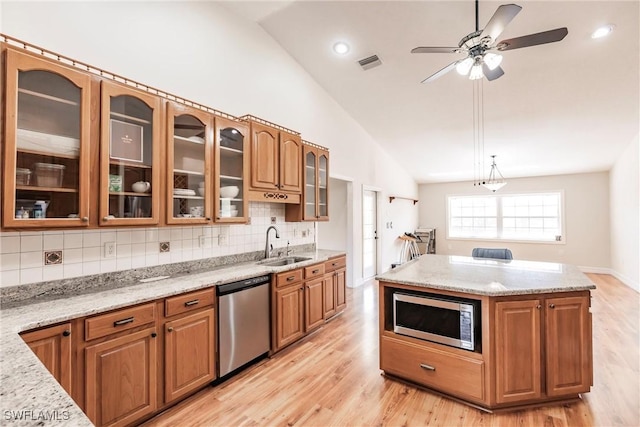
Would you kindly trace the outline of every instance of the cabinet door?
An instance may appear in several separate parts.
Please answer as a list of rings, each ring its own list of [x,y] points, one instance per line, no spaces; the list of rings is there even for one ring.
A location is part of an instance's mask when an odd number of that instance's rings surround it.
[[[334,282],[335,289],[336,307],[337,312],[343,311],[346,307],[346,269],[342,268],[335,271]]]
[[[280,152],[279,159],[280,164],[279,179],[279,190],[300,193],[302,189],[302,144],[300,136],[291,134],[284,131],[280,131],[280,144],[279,148]]]
[[[6,53],[5,130],[4,176],[3,183],[3,226],[8,227],[58,227],[87,226],[89,221],[90,144],[90,91],[91,77],[79,71],[7,47]]]
[[[316,279],[305,282],[305,331],[309,331],[316,328],[324,323],[324,297],[323,278]]]
[[[275,291],[276,303],[276,346],[278,349],[297,340],[304,335],[304,294],[302,284]]]
[[[325,276],[323,280],[324,307],[324,319],[327,319],[333,316],[336,312],[336,302],[335,287],[334,282],[335,272]]]
[[[213,215],[212,207],[213,191],[212,167],[213,163],[213,116],[201,110],[171,102],[167,102],[167,224],[186,224],[190,223],[203,224],[210,223]]]
[[[527,300],[525,301],[499,302],[495,303],[495,338],[496,352],[495,356],[496,376],[496,403],[504,403],[522,401],[541,397],[542,390],[541,367],[541,333],[540,329],[541,315],[541,300]]]
[[[67,393],[71,395],[72,374],[71,363],[71,324],[68,323],[56,326],[40,330],[23,334],[22,338],[59,383],[60,383]]]
[[[279,146],[278,131],[270,127],[254,122],[251,125],[251,187],[257,189],[261,189],[273,191],[279,189]]]
[[[212,381],[215,377],[215,344],[214,309],[208,309],[165,324],[165,403],[168,403]]]
[[[567,297],[563,298],[553,298],[545,300],[545,317],[547,396],[559,396],[590,391],[592,368],[591,339],[591,319],[589,311],[589,297]]]
[[[321,221],[328,221],[329,219],[328,203],[329,191],[328,187],[329,173],[329,153],[324,150],[318,150],[318,161],[317,184],[317,216],[316,220]]]
[[[160,130],[161,103],[160,98],[117,83],[101,81],[101,101],[100,192],[100,225],[141,225],[158,224],[159,218],[161,169],[160,160],[161,143]]]
[[[247,221],[248,215],[247,188],[249,184],[249,157],[248,153],[249,145],[249,130],[245,124],[216,116],[215,123],[215,142],[216,146],[215,153],[215,194],[214,213],[216,222],[243,223]]]
[[[304,182],[303,201],[304,205],[303,210],[303,220],[315,221],[317,216],[317,177],[318,173],[317,162],[317,150],[312,147],[304,146]]]
[[[144,416],[155,411],[157,404],[156,384],[157,380],[157,346],[153,327],[141,331],[86,347],[85,352],[86,361],[85,386],[86,392],[85,413],[96,426],[122,426],[130,424]]]

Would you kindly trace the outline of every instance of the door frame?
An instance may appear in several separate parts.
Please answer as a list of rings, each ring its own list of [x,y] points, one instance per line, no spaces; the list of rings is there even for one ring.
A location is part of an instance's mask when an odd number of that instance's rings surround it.
[[[373,277],[381,272],[381,236],[380,232],[381,226],[380,216],[381,210],[382,188],[364,184],[362,185],[361,198],[360,220],[361,226],[361,261],[360,278],[361,284]],[[365,191],[375,192],[376,196],[376,201],[375,206],[376,210],[375,214],[376,244],[376,249],[375,272],[373,276],[364,278],[364,243],[363,245],[364,237],[364,195]]]

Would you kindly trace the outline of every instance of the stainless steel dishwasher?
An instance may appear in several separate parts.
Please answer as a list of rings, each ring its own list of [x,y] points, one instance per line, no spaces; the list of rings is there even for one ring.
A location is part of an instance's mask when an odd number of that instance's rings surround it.
[[[218,370],[218,378],[224,377],[246,364],[268,353],[270,349],[269,276],[261,276],[240,281],[217,286],[216,291],[218,299],[218,353],[219,357]]]

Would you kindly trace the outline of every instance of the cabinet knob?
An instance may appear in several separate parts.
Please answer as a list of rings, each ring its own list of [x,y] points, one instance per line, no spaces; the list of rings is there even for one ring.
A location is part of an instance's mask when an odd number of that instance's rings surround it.
[[[171,332],[175,329],[172,327],[168,327],[167,331],[170,332]]]
[[[88,222],[89,220],[89,218],[85,216],[86,217],[82,217],[82,221],[84,222]]]
[[[555,309],[555,304],[551,303],[550,305],[549,303],[549,307],[553,309],[554,307]]]
[[[155,332],[151,333],[151,337],[154,338],[158,337],[157,336],[157,334],[158,333]]]
[[[542,305],[541,307],[541,304],[539,304],[535,307],[538,309],[541,309]]]
[[[71,332],[68,330],[64,330],[62,334],[65,337],[67,337],[71,335]]]
[[[207,222],[208,221],[211,221],[211,218],[210,217],[206,217]]]

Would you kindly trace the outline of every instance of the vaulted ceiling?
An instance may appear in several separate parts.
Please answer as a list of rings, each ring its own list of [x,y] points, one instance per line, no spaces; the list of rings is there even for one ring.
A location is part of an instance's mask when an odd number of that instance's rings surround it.
[[[415,46],[457,46],[461,38],[475,30],[475,6],[472,0],[444,1],[298,1],[245,1],[224,3],[229,8],[262,26],[368,133],[421,183],[472,180],[474,170],[473,82],[453,71],[432,82],[420,84],[423,79],[465,55],[459,54],[410,54]],[[505,177],[535,176],[608,170],[623,150],[639,133],[640,64],[639,1],[524,1],[516,0],[522,9],[498,39],[502,40],[566,26],[569,34],[560,42],[503,52],[504,76],[494,81],[483,80],[484,108],[484,164],[488,168],[490,154],[496,154],[499,167]],[[502,2],[480,0],[479,21],[481,30]],[[602,24],[615,24],[615,29],[607,38],[591,39],[591,33]],[[383,64],[364,71],[356,61],[377,54]],[[345,55],[337,55],[331,50],[336,41],[346,41],[352,49]]]

